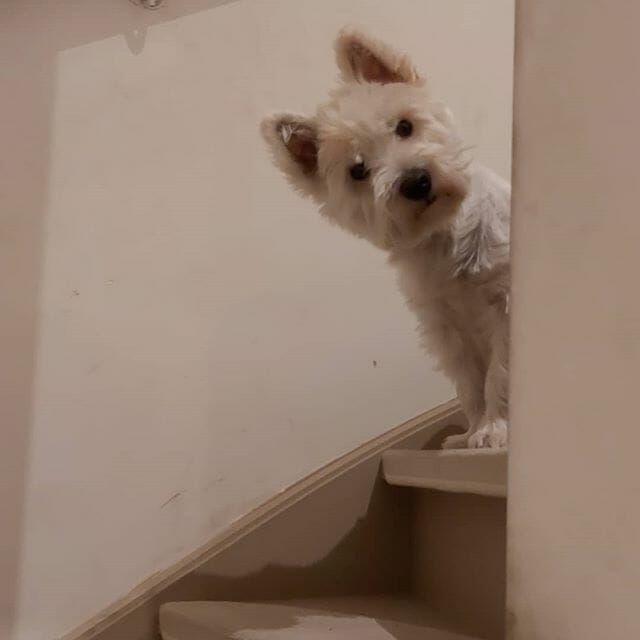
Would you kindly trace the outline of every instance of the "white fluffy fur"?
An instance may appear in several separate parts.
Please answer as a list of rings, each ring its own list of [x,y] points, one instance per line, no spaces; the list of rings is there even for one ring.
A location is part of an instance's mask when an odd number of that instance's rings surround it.
[[[336,57],[343,81],[311,118],[282,113],[263,120],[262,130],[278,166],[297,190],[313,198],[326,218],[387,252],[399,275],[399,283],[410,308],[416,313],[424,344],[437,359],[443,372],[453,380],[469,423],[468,432],[445,440],[445,447],[504,447],[507,439],[510,186],[488,170],[472,162],[447,109],[431,99],[424,83],[407,57],[354,30],[344,30],[336,41]],[[429,171],[434,199],[416,202],[403,197],[398,186],[406,172],[418,168]],[[404,139],[395,134],[396,123],[403,118],[413,123],[413,135]],[[354,181],[348,169],[361,161],[369,171],[366,180]]]

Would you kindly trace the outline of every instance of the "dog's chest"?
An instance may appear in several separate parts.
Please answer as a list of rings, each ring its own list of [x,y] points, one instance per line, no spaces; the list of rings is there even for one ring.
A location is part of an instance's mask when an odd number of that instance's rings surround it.
[[[453,277],[449,268],[438,259],[427,256],[418,262],[414,261],[399,265],[399,284],[409,306],[417,316],[420,323],[421,331],[430,342],[438,342],[440,348],[445,349],[462,342],[479,353],[487,350],[494,329],[500,317],[506,313],[506,300],[503,279],[499,273],[487,278],[463,276]]]

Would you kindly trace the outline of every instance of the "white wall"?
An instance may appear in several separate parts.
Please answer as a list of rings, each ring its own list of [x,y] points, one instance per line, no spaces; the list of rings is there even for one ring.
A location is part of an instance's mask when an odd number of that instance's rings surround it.
[[[520,2],[517,32],[513,254],[514,258],[509,501],[509,620],[512,640],[627,640],[640,637],[638,610],[640,587],[640,489],[638,395],[640,376],[640,308],[638,268],[640,182],[638,176],[640,85],[638,81],[640,4],[621,0],[605,3],[584,3],[579,0]]]
[[[512,1],[259,1],[168,0],[159,12],[145,12],[125,0],[5,0],[0,7],[0,138],[5,152],[0,160],[0,276],[2,287],[0,398],[3,438],[0,466],[3,515],[0,564],[1,602],[0,637],[24,640],[49,639],[81,623],[159,569],[166,567],[277,491],[349,449],[452,395],[417,347],[413,319],[404,308],[382,255],[323,223],[309,205],[291,193],[271,165],[257,132],[260,116],[273,108],[310,109],[323,97],[335,74],[330,44],[340,25],[354,21],[405,47],[432,79],[434,90],[451,104],[479,158],[509,176],[512,37]]]

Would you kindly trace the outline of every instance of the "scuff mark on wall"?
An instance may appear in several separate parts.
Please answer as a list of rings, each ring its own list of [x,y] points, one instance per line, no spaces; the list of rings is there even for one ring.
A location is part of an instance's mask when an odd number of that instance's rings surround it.
[[[160,507],[160,510],[164,508],[174,501],[181,497],[185,492],[184,490],[180,490],[168,498]]]

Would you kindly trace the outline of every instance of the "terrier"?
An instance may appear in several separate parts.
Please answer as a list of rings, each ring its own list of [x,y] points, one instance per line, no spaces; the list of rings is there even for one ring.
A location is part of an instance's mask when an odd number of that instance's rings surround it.
[[[334,46],[342,81],[312,118],[285,113],[265,118],[261,128],[276,163],[296,190],[316,201],[323,216],[351,233],[365,239],[386,252],[399,277],[399,284],[408,304],[418,318],[420,335],[442,370],[455,384],[457,395],[468,422],[468,431],[445,439],[444,448],[501,448],[507,445],[510,258],[510,185],[486,168],[474,163],[461,139],[449,109],[430,97],[427,85],[406,56],[354,29],[341,31]]]

